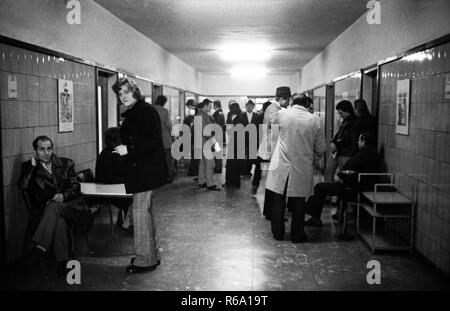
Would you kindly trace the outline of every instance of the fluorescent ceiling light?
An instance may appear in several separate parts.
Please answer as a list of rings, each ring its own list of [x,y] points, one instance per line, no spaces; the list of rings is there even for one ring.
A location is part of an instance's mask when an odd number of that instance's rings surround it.
[[[248,66],[241,65],[243,66],[239,66],[233,67],[230,71],[231,75],[236,78],[241,79],[260,79],[266,76],[268,71],[268,69],[263,66],[252,66],[246,65]]]
[[[250,44],[238,44],[223,46],[220,50],[219,54],[221,59],[227,61],[232,61],[234,62],[238,61],[242,61],[261,62],[270,59],[271,55],[271,50],[265,45],[254,43],[255,44],[248,43]]]
[[[412,54],[411,54],[405,57],[404,59],[409,62],[413,62],[415,61],[422,62],[426,60],[432,60],[433,57],[429,51],[421,51],[423,52],[419,52]]]

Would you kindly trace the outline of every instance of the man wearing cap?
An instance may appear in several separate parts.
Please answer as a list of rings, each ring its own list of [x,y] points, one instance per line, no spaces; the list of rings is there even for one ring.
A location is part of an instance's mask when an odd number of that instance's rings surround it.
[[[207,190],[217,191],[221,190],[217,186],[214,181],[214,171],[215,163],[214,159],[207,159],[203,153],[203,145],[214,135],[208,136],[204,136],[203,131],[207,125],[214,123],[214,119],[209,114],[212,108],[212,101],[206,98],[202,102],[197,105],[198,110],[195,116],[201,118],[201,134],[202,138],[195,147],[201,156],[199,163],[198,174],[198,186],[201,188],[207,188]],[[194,124],[194,131],[196,130]],[[193,135],[196,135],[195,131]]]
[[[287,108],[290,102],[291,96],[291,92],[289,87],[285,86],[281,86],[276,89],[276,102],[273,102],[266,110],[263,117],[263,124],[267,126],[267,131],[263,131],[261,140],[266,142],[261,144],[260,148],[268,148],[263,152],[258,152],[259,154],[264,153],[265,155],[262,159],[266,160],[270,159],[270,157],[274,149],[278,139],[278,135],[272,135],[272,126],[276,121],[278,113],[282,108]],[[271,216],[271,212],[273,203],[273,192],[266,187],[264,201],[263,215],[266,216],[266,219],[270,220]]]
[[[306,241],[307,237],[304,231],[305,203],[305,198],[312,193],[313,164],[318,163],[325,150],[325,143],[323,131],[319,117],[310,113],[307,109],[312,102],[311,98],[305,96],[294,99],[291,109],[282,110],[278,114],[275,123],[279,125],[279,137],[277,145],[273,152],[265,188],[273,192],[273,204],[271,214],[271,224],[273,236],[277,240],[283,240],[285,231],[284,217],[286,200],[288,196],[288,208],[292,211],[291,238],[292,243],[300,243]]]

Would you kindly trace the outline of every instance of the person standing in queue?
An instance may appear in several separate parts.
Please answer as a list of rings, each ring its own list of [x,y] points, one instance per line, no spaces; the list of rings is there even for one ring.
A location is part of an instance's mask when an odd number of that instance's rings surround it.
[[[122,145],[116,147],[114,151],[124,157],[125,171],[125,192],[133,194],[133,207],[134,246],[135,254],[126,270],[129,274],[140,273],[155,270],[160,263],[160,259],[156,227],[156,221],[153,211],[153,190],[162,186],[167,183],[168,171],[164,150],[159,114],[153,106],[145,102],[136,83],[131,79],[125,77],[116,81],[112,88],[122,103],[127,109],[122,115],[124,119],[120,132]]]
[[[262,142],[259,147],[258,154],[262,159],[267,161],[270,160],[272,154],[278,140],[278,135],[274,135],[275,129],[271,128],[276,122],[278,113],[282,108],[286,108],[289,106],[291,99],[291,91],[289,87],[285,86],[281,86],[276,89],[276,101],[269,105],[264,112],[262,124],[267,125],[266,130],[263,126],[262,137]],[[267,220],[271,220],[271,215],[273,203],[274,192],[265,187],[263,214]]]

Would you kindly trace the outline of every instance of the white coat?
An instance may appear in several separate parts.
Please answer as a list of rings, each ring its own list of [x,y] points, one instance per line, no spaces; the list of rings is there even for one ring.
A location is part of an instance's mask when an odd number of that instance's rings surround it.
[[[302,106],[295,105],[289,109],[282,110],[278,112],[276,123],[280,126],[279,138],[271,159],[268,176],[266,183],[266,188],[278,194],[283,194],[287,182],[287,197],[306,197],[310,195],[312,191],[313,167],[313,163],[317,163],[325,151],[325,141],[323,131],[319,117],[310,113],[307,109]]]

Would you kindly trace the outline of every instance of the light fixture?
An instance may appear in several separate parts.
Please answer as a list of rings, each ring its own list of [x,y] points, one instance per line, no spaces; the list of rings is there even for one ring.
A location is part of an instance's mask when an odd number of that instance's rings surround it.
[[[421,51],[423,52],[419,52],[412,54],[409,55],[403,58],[409,62],[413,62],[415,61],[422,62],[426,60],[432,60],[433,57],[429,51]]]
[[[268,71],[269,70],[265,67],[260,65],[239,65],[241,66],[236,66],[231,69],[230,72],[233,77],[239,79],[260,79],[265,77]]]
[[[224,46],[219,49],[219,54],[221,59],[225,61],[238,62],[244,61],[249,62],[263,62],[268,60],[271,56],[271,50],[266,45],[258,43],[250,43],[246,44],[231,44]]]

